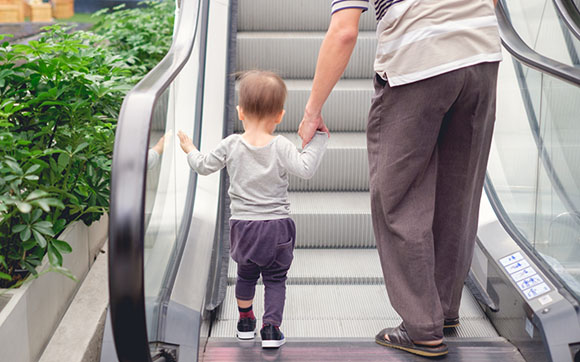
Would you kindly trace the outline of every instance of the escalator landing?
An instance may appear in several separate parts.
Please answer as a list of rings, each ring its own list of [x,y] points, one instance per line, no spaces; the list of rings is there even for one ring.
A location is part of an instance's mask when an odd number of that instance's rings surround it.
[[[259,338],[253,341],[239,341],[234,338],[211,338],[206,345],[204,353],[199,359],[203,362],[226,362],[230,361],[243,362],[271,361],[282,362],[318,362],[325,361],[340,362],[344,361],[357,362],[393,361],[404,362],[424,362],[429,359],[393,349],[381,346],[368,339],[291,339],[282,348],[275,350],[262,350]],[[472,362],[525,362],[518,350],[503,338],[497,337],[471,339],[461,338],[445,338],[449,348],[449,355],[435,360],[443,360],[447,362],[467,361]]]

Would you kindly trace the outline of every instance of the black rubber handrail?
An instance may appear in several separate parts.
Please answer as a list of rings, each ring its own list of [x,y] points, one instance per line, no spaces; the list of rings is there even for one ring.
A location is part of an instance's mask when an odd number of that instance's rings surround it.
[[[580,39],[580,13],[578,9],[572,0],[553,0],[555,6],[562,19],[566,24],[570,30],[576,37],[578,39]]]
[[[536,52],[527,45],[521,38],[515,30],[509,19],[503,2],[499,1],[496,7],[496,15],[498,20],[501,39],[506,50],[516,59],[521,63],[529,67],[548,74],[553,77],[575,85],[580,85],[580,68],[576,68],[572,66],[564,64],[544,56]]]
[[[144,295],[144,221],[147,157],[152,118],[156,103],[179,73],[191,56],[196,37],[202,0],[180,0],[178,4],[178,14],[173,42],[167,54],[160,63],[139,82],[125,97],[119,116],[114,146],[111,183],[109,234],[109,286],[111,322],[117,355],[120,362],[151,362],[151,357],[147,331]],[[196,123],[201,121],[197,116]]]

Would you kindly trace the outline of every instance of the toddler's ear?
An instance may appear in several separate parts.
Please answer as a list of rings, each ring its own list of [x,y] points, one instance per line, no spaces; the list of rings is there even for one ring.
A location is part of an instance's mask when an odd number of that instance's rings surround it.
[[[281,122],[285,114],[285,110],[283,110],[285,109],[281,110],[279,114],[276,117],[276,124],[282,123]]]
[[[238,115],[239,120],[243,121],[245,120],[245,116],[242,108],[238,105],[236,107]]]

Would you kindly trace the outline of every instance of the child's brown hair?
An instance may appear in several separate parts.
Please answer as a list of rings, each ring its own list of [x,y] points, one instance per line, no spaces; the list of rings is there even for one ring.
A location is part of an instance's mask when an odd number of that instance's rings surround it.
[[[278,115],[284,109],[284,105],[287,93],[286,85],[279,75],[271,71],[255,70],[244,72],[240,75],[239,92],[239,105],[247,116],[255,118],[259,120],[269,117]]]

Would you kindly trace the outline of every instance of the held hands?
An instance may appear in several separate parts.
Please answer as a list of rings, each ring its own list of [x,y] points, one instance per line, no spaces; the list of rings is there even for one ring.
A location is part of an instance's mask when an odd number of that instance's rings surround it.
[[[178,136],[180,141],[180,145],[183,151],[187,154],[192,151],[196,149],[196,148],[192,142],[192,141],[184,132],[180,130],[178,133]]]
[[[320,113],[312,114],[311,115],[306,109],[304,115],[299,127],[298,133],[302,140],[302,146],[303,148],[310,142],[317,130],[327,133],[330,136],[329,130],[325,124]]]

